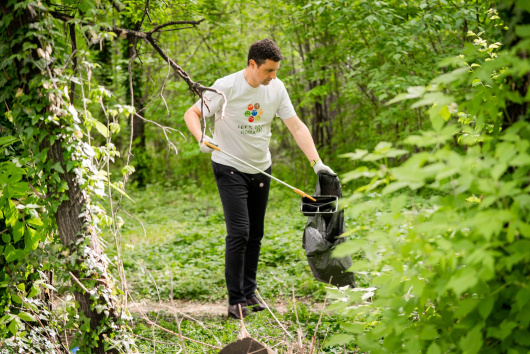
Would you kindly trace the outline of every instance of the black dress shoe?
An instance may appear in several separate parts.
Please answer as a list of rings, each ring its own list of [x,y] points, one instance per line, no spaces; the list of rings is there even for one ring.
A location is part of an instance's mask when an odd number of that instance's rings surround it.
[[[261,311],[266,309],[266,306],[261,302],[259,300],[256,296],[250,297],[252,298],[247,299],[247,305],[255,312]]]
[[[248,315],[247,304],[245,303],[238,303],[240,304],[230,305],[228,307],[228,317],[230,318],[241,319],[241,315],[242,315],[244,319]],[[241,312],[240,314],[239,306],[241,306]]]

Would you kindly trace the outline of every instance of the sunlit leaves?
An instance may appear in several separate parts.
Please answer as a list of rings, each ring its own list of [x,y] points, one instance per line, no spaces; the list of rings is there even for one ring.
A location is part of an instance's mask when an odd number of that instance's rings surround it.
[[[361,267],[365,271],[378,270],[373,282],[379,286],[373,306],[383,312],[381,323],[371,332],[363,333],[359,340],[362,349],[376,351],[382,347],[390,352],[404,350],[440,353],[458,350],[471,353],[529,344],[520,338],[528,334],[529,316],[521,316],[521,309],[530,309],[530,301],[524,290],[528,272],[526,265],[530,259],[528,207],[522,205],[530,202],[527,193],[530,168],[530,125],[526,122],[506,122],[505,109],[508,101],[521,104],[529,98],[506,93],[505,80],[509,72],[519,71],[517,56],[506,51],[496,54],[502,47],[497,42],[486,40],[484,33],[468,33],[475,38],[476,48],[466,48],[464,58],[472,64],[464,64],[458,60],[447,61],[447,65],[457,65],[455,69],[433,80],[438,87],[431,91],[413,89],[395,98],[396,103],[414,92],[419,92],[415,106],[428,105],[432,129],[408,137],[405,141],[419,150],[398,167],[381,166],[376,174],[367,165],[359,166],[347,176],[365,181],[365,186],[358,188],[357,192],[370,191],[363,202],[379,205],[374,213],[366,209],[362,217],[370,215],[372,222],[360,243],[358,239],[344,243],[351,253],[364,255],[368,262]],[[407,193],[411,196],[419,194],[432,196],[410,206],[405,202]],[[349,155],[359,161],[370,152]],[[502,311],[513,306],[515,300],[519,310]],[[336,251],[343,255],[348,253],[340,248]],[[373,343],[383,337],[380,346]],[[503,129],[498,128],[503,119]]]

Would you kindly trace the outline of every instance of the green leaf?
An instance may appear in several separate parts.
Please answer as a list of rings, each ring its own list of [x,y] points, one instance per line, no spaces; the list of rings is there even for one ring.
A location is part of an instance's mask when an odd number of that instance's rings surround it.
[[[405,181],[397,181],[399,182],[394,182],[388,185],[382,190],[382,194],[385,195],[387,195],[406,187],[410,184],[409,183]]]
[[[18,295],[14,294],[12,294],[12,300],[16,303],[22,305],[23,303],[21,299]]]
[[[340,155],[341,158],[348,158],[352,160],[359,160],[363,158],[364,156],[368,154],[368,151],[366,150],[360,149],[356,149],[354,153],[348,153]]]
[[[489,327],[487,332],[488,336],[489,336],[503,340],[508,337],[512,333],[513,329],[517,327],[518,326],[515,322],[505,319],[501,324],[499,327]]]
[[[442,353],[440,347],[434,342],[432,342],[428,349],[426,354],[440,354]]]
[[[364,332],[364,328],[363,324],[359,323],[341,323],[341,327],[345,330],[351,333],[359,334]]]
[[[96,8],[94,4],[94,1],[84,0],[79,4],[79,9],[83,12],[88,12],[88,11]]]
[[[460,80],[466,77],[469,71],[470,70],[466,67],[462,68],[459,68],[453,71],[446,74],[441,75],[432,80],[432,83],[437,84],[442,84],[447,85],[459,80]]]
[[[517,306],[521,312],[525,306],[530,302],[530,288],[526,287],[527,288],[523,288],[518,291],[516,296],[515,297]]]
[[[33,315],[26,312],[20,312],[18,315],[18,317],[22,320],[29,322],[36,321],[35,317]]]
[[[4,214],[6,225],[9,226],[13,227],[18,219],[18,211],[14,203],[10,198],[6,209],[4,209]]]
[[[444,126],[445,122],[445,121],[442,117],[441,112],[443,107],[436,105],[429,109],[429,117],[433,127],[435,131],[440,132]]]
[[[25,249],[29,251],[31,251],[35,250],[38,246],[40,239],[40,237],[38,233],[33,229],[29,227],[27,229],[26,227],[25,238],[25,245],[26,245]]]
[[[402,194],[402,195],[392,198],[390,207],[393,214],[397,214],[401,212],[401,210],[405,207],[407,200],[407,195]]]
[[[441,110],[440,113],[441,117],[447,122],[450,118],[451,117],[451,113],[449,111],[448,107],[445,105],[444,105]]]
[[[16,172],[12,172],[10,178],[9,176],[6,182],[8,184],[15,184],[21,180],[23,175],[23,171],[20,169],[19,168]]]
[[[3,240],[5,244],[9,244],[11,241],[11,236],[8,232],[2,234],[2,240]]]
[[[24,233],[25,225],[23,222],[17,221],[14,227],[13,228],[13,242],[15,243],[19,241],[22,237]]]
[[[492,311],[494,306],[495,300],[494,298],[490,296],[480,301],[479,305],[478,306],[478,311],[484,320],[485,319],[490,315]]]
[[[6,314],[8,315],[4,315],[1,319],[0,317],[0,325],[3,325],[13,320],[16,316],[12,314]]]
[[[9,331],[14,335],[16,335],[17,334],[19,330],[23,328],[23,324],[19,318],[17,317],[15,317],[11,322],[9,326],[8,327]]]
[[[29,183],[27,182],[20,182],[6,186],[4,190],[6,195],[10,198],[17,198],[24,197],[29,189]]]
[[[333,249],[332,254],[333,257],[345,257],[343,256],[354,254],[358,252],[363,249],[366,245],[366,240],[362,239],[353,239],[339,244]]]
[[[98,121],[96,121],[95,124],[96,129],[106,138],[108,138],[109,132],[106,126],[100,122]]]
[[[110,185],[113,189],[117,191],[123,195],[127,198],[134,203],[135,203],[133,199],[128,196],[126,192],[115,185],[116,184],[110,183]],[[108,182],[106,180],[105,184],[108,186]]]
[[[475,270],[471,268],[464,268],[453,275],[450,280],[447,286],[448,289],[453,289],[456,295],[458,296],[470,288],[476,285],[478,279],[477,274]]]
[[[43,225],[43,222],[41,220],[34,218],[30,218],[32,219],[29,219],[25,222],[28,224],[35,227],[38,227]]]
[[[27,297],[30,298],[34,297],[40,294],[41,292],[41,291],[40,287],[39,287],[34,284],[30,289],[30,291]]]
[[[530,3],[526,0],[517,0],[516,3],[516,5],[522,9],[528,11],[526,12],[530,12]]]
[[[19,140],[18,138],[11,136],[3,136],[5,137],[0,137],[0,148],[3,148]]]
[[[525,153],[524,154],[520,154],[518,155],[514,158],[509,161],[509,165],[512,166],[521,166],[530,165],[530,155]]]
[[[467,354],[474,354],[479,352],[483,344],[483,340],[481,332],[481,327],[476,325],[472,330],[468,332],[466,336],[462,337],[459,342],[459,345],[463,352]]]
[[[421,334],[421,338],[424,340],[432,340],[438,337],[439,334],[438,333],[436,329],[433,325],[427,325],[422,329]]]
[[[324,346],[325,347],[329,347],[333,346],[346,344],[354,340],[354,338],[352,335],[344,334],[337,334],[332,336],[331,336],[329,340],[327,340]]]
[[[396,96],[386,103],[384,104],[387,106],[392,104],[398,102],[408,99],[408,94],[404,93],[403,93],[396,95]]]
[[[18,259],[19,255],[20,255],[17,249],[11,244],[10,244],[6,246],[4,250],[4,256],[6,260],[6,262],[10,263],[17,259]]]
[[[57,162],[51,167],[60,173],[64,173],[65,172],[60,163],[61,162]]]

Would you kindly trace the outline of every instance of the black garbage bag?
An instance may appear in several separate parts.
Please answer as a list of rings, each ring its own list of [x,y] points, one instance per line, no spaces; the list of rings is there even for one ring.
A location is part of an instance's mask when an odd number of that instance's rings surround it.
[[[354,273],[346,271],[352,266],[352,261],[350,256],[346,256],[341,258],[333,258],[331,254],[334,247],[339,244],[346,241],[346,237],[338,237],[345,232],[344,219],[344,211],[338,211],[330,215],[318,214],[308,217],[308,221],[305,228],[303,238],[303,247],[306,253],[310,267],[315,278],[319,281],[340,287],[345,286],[355,287],[355,278]],[[341,186],[338,177],[324,174],[320,174],[318,180],[315,191],[315,196],[328,195],[342,197]]]

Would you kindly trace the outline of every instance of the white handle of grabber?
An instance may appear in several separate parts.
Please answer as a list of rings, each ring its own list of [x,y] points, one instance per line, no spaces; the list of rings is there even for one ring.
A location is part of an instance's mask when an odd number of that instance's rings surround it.
[[[269,174],[241,159],[223,150],[222,150],[217,146],[210,143],[206,141],[203,141],[204,144],[211,148],[215,150],[223,153],[254,169],[259,172],[272,179],[288,187],[294,191],[296,193],[304,197],[306,197],[315,202],[317,200],[306,193],[296,188],[295,188],[281,180]]]

